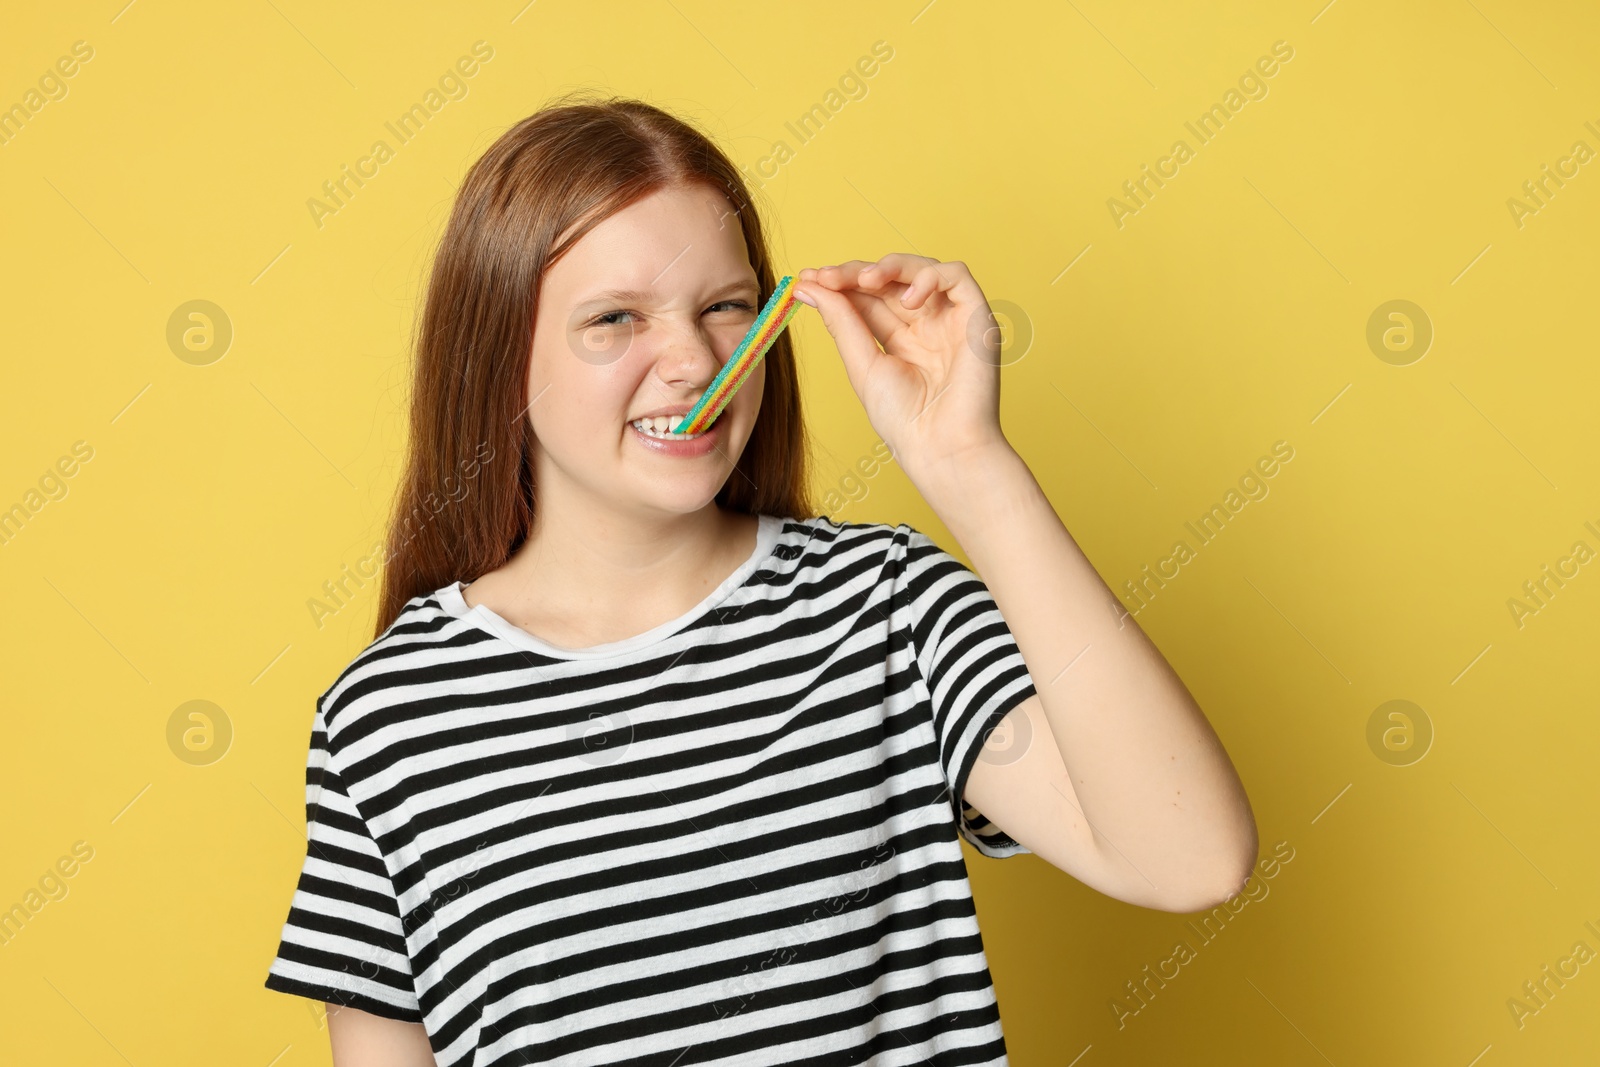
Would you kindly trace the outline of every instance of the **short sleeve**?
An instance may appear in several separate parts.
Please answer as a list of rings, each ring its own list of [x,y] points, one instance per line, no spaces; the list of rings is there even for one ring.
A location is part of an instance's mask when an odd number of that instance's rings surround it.
[[[962,791],[987,739],[1006,714],[1037,692],[1014,639],[985,583],[971,569],[914,528],[901,524],[899,529],[906,542],[903,584],[910,617],[912,650],[930,696],[934,729],[958,833],[983,855],[1002,859],[1030,851],[965,801]]]
[[[318,701],[306,766],[307,851],[278,948],[264,984],[268,989],[343,1005],[401,1021],[422,1022],[396,893],[379,849],[366,822],[349,796],[335,759],[331,756],[322,703]]]

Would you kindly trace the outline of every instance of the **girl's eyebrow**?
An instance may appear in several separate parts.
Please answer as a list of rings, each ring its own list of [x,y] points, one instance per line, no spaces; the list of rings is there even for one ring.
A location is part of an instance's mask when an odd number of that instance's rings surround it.
[[[657,294],[652,290],[622,289],[609,289],[597,293],[575,306],[573,310],[581,310],[592,306],[616,302],[627,303],[644,303],[655,299]],[[752,280],[742,279],[727,284],[708,294],[710,298],[715,299],[735,293],[759,293],[759,285]]]

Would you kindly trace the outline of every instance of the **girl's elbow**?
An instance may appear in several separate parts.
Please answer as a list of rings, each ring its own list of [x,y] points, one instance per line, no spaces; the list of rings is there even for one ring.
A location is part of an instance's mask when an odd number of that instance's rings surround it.
[[[1215,855],[1228,858],[1216,865],[1210,877],[1196,879],[1189,893],[1171,911],[1188,912],[1207,910],[1227,902],[1244,893],[1254,872],[1259,848],[1258,832],[1251,812],[1246,807],[1242,820],[1228,837],[1216,847]]]

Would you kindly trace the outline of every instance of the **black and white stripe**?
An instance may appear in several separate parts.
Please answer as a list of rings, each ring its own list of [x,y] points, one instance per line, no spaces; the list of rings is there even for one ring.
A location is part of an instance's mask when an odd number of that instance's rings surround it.
[[[558,650],[461,596],[459,582],[414,600],[317,700],[306,772],[309,848],[266,987],[425,1024],[440,1067],[524,1064],[1002,1064],[1007,1056],[958,836],[989,857],[1028,851],[959,798],[988,731],[1035,689],[1011,635],[981,579],[913,527],[762,516],[755,554],[689,614],[629,640],[582,650]]]

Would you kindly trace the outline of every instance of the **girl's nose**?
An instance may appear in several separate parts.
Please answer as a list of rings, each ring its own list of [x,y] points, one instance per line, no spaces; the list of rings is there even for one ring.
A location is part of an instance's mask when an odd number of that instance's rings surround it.
[[[658,356],[656,364],[656,373],[668,385],[697,389],[704,389],[721,369],[722,362],[705,331],[695,326],[686,326],[674,332]]]

